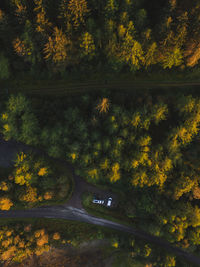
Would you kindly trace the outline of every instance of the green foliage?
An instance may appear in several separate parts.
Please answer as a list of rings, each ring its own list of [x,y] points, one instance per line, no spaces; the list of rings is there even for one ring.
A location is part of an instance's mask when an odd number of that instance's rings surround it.
[[[28,99],[27,99],[22,95],[20,94],[16,96],[12,95],[9,99],[8,104],[7,102],[7,107],[4,114],[2,114],[2,121],[3,131],[2,131],[4,135],[6,140],[13,138],[19,141],[29,144],[38,144],[39,140],[38,139],[38,130],[39,132],[38,122],[36,118],[31,109],[31,105]]]
[[[0,78],[1,80],[8,79],[10,76],[10,70],[8,58],[6,58],[1,52],[0,57]]]

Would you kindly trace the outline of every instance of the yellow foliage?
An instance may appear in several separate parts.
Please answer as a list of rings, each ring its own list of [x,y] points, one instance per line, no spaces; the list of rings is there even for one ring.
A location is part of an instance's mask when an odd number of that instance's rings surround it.
[[[115,121],[115,116],[111,116],[111,121]]]
[[[92,35],[87,32],[83,34],[80,46],[82,48],[83,54],[83,55],[92,57],[93,56],[95,55],[95,46],[94,41]]]
[[[26,189],[26,194],[21,196],[20,199],[21,201],[32,202],[37,202],[37,188],[34,188],[30,186],[29,185]]]
[[[6,183],[7,182],[2,181],[0,184],[0,190],[4,191],[8,191],[8,187]]]
[[[163,163],[162,166],[162,167],[164,171],[168,171],[172,169],[173,168],[172,161],[171,159],[167,158],[166,158]]]
[[[70,154],[72,159],[75,160],[76,159],[76,155],[77,154],[73,153],[71,154]]]
[[[15,183],[20,185],[24,185],[26,183],[25,178],[23,175],[19,175],[15,177]]]
[[[5,130],[5,131],[9,132],[7,131],[10,131],[10,126],[8,124],[4,124],[3,127]]]
[[[44,167],[40,169],[38,173],[39,176],[45,176],[43,175],[47,174],[47,168]]]
[[[12,205],[13,207],[13,204],[11,200],[9,198],[5,197],[1,197],[0,200],[0,209],[3,210],[9,210]]]
[[[101,169],[104,169],[105,170],[109,168],[109,160],[108,159],[104,159],[106,160],[100,164]]]
[[[21,153],[17,155],[18,159],[18,162],[23,162],[23,160],[27,157],[25,153],[23,152],[21,152]]]
[[[55,240],[59,240],[60,238],[60,234],[57,232],[53,234],[53,239]]]
[[[118,248],[119,245],[118,242],[114,242],[112,245],[113,247]]]
[[[148,185],[149,183],[149,178],[144,170],[139,170],[138,172],[134,174],[132,180],[131,179],[131,183],[133,186],[137,186],[139,185],[141,187],[145,186],[143,185]]]
[[[134,114],[131,121],[132,126],[137,127],[138,127],[141,120],[141,117],[139,113],[138,112]]]
[[[178,137],[179,137],[184,145],[184,143],[188,143],[190,142],[192,138],[192,134],[189,132],[188,131],[185,127],[180,127],[177,132]]]
[[[151,141],[151,137],[149,136],[142,136],[138,141],[138,145],[141,146],[145,146],[149,145]]]
[[[98,176],[97,169],[93,169],[89,171],[88,170],[88,175],[93,179],[97,178]]]
[[[120,179],[119,167],[120,169],[119,163],[114,163],[116,164],[113,164],[112,168],[112,172],[110,176],[110,180],[111,182],[115,182]]]
[[[120,167],[119,168],[119,163],[115,163],[112,167],[112,171],[115,172],[117,172],[118,171]]]
[[[42,196],[38,196],[38,201],[42,201],[43,199],[43,197]]]
[[[123,38],[124,37],[126,32],[126,27],[125,29],[124,25],[119,25],[118,28],[118,34],[120,38]]]
[[[3,114],[2,115],[2,120],[7,120],[8,119],[8,115],[5,113]]]
[[[145,146],[142,148],[143,152],[149,152],[150,150],[151,149],[147,146]]]
[[[133,168],[137,168],[139,165],[139,161],[134,159],[132,162],[132,166]]]

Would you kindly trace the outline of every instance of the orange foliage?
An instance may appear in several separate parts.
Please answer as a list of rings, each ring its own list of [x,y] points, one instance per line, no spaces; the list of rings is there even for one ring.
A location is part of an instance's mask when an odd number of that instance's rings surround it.
[[[36,5],[35,9],[33,10],[37,12],[38,12],[36,16],[37,17],[36,22],[37,22],[37,26],[36,31],[40,32],[44,32],[46,27],[50,27],[52,25],[48,20],[46,17],[46,13],[43,7],[43,3],[42,0],[34,0],[34,1]]]
[[[48,243],[48,235],[46,234],[44,235],[42,235],[42,236],[38,238],[37,243],[37,245],[41,247],[42,246],[47,243]]]
[[[3,197],[1,198],[0,199],[0,209],[3,210],[9,210],[12,205],[13,207],[13,205],[12,201],[8,198],[7,197]]]
[[[1,258],[1,260],[5,260],[4,261],[9,259],[10,258],[15,255],[16,247],[14,246],[10,247],[9,249],[2,253]]]
[[[43,175],[47,174],[47,168],[44,167],[40,169],[38,173],[39,176],[45,176]]]
[[[20,56],[30,56],[31,54],[31,49],[26,45],[24,41],[22,41],[18,38],[16,38],[13,42],[13,47],[16,53]]]
[[[60,234],[57,232],[53,234],[53,239],[55,240],[59,240],[60,238]]]
[[[46,59],[52,58],[53,62],[59,62],[64,61],[67,57],[67,45],[71,45],[71,43],[69,39],[68,40],[66,36],[62,31],[62,30],[55,27],[54,30],[53,37],[49,37],[48,43],[46,43],[44,48],[45,58]]]
[[[53,195],[53,192],[49,191],[44,194],[44,199],[47,200],[52,199]]]
[[[36,238],[37,238],[44,235],[45,234],[45,230],[44,229],[40,229],[34,232],[36,233],[34,234]]]
[[[100,113],[104,113],[108,112],[109,108],[110,105],[109,100],[108,98],[103,98],[97,106],[96,109],[99,110]]]
[[[70,15],[74,24],[74,27],[77,27],[81,24],[79,23],[84,23],[84,17],[89,11],[89,9],[87,7],[87,1],[85,0],[70,0],[68,6],[69,12],[70,10]]]
[[[26,226],[25,225],[24,230],[26,232],[30,232],[32,227],[32,225],[30,224]]]

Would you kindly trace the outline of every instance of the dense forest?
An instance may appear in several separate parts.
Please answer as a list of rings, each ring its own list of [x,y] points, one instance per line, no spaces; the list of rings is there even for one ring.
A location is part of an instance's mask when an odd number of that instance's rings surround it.
[[[126,72],[135,73],[139,70],[146,71],[156,71],[160,69],[175,69],[179,71],[191,70],[193,68],[198,71],[199,67],[200,49],[199,43],[200,35],[199,25],[200,21],[200,1],[183,0],[120,0],[57,0],[2,0],[0,4],[0,79],[15,78],[21,74],[25,76],[29,74],[35,77],[51,78],[55,74],[65,77],[72,73],[76,73],[115,72]]]
[[[112,189],[120,195],[120,209],[124,215],[144,230],[161,237],[177,245],[196,253],[199,251],[200,217],[199,201],[200,197],[199,163],[198,159],[199,149],[200,100],[198,96],[180,94],[161,94],[156,93],[148,94],[126,95],[122,93],[113,93],[108,91],[104,93],[86,95],[75,97],[59,98],[35,97],[29,98],[22,95],[11,95],[2,106],[1,125],[1,132],[6,140],[14,139],[23,143],[39,146],[47,152],[51,157],[64,159],[74,164],[76,173],[92,183]],[[28,182],[34,183],[33,175]],[[15,184],[18,179],[15,172]]]
[[[198,158],[200,151],[200,97],[198,92],[189,88],[181,92],[176,89],[164,90],[158,86],[155,90],[146,85],[147,89],[132,87],[126,91],[122,81],[115,87],[105,87],[110,82],[115,82],[115,77],[125,77],[127,84],[131,79],[136,83],[138,77],[142,77],[142,81],[149,80],[154,76],[159,81],[159,74],[163,73],[183,80],[199,78],[200,65],[200,0],[56,0],[0,0],[0,134],[5,141],[14,140],[30,147],[30,151],[20,151],[15,157],[13,166],[6,169],[0,168],[0,210],[25,209],[43,205],[50,205],[67,202],[73,191],[72,173],[65,167],[65,162],[74,167],[75,174],[100,189],[105,189],[117,195],[118,201],[111,209],[92,203],[93,196],[91,192],[83,192],[82,203],[86,210],[105,213],[117,220],[121,216],[121,221],[151,234],[162,238],[187,251],[198,255],[200,251],[200,166]],[[126,266],[158,266],[162,267],[179,266],[190,266],[175,257],[139,240],[93,227],[66,225],[61,223],[49,225],[40,219],[34,223],[0,223],[0,260],[21,262],[30,255],[39,255],[53,247],[71,245],[75,247],[88,240],[109,238],[112,248],[121,251],[115,259],[118,264],[126,262]],[[91,83],[88,89],[79,84],[75,87],[77,91],[72,88],[67,91],[65,82],[75,77],[76,82],[82,80],[82,76]],[[101,77],[103,87],[97,91],[91,82]],[[43,82],[54,87],[42,90],[40,86]],[[71,266],[83,263],[76,258],[71,261]],[[60,94],[56,91],[55,80],[60,82]],[[35,81],[35,94],[30,90]],[[54,96],[46,96],[48,89]],[[64,95],[59,97],[65,91]]]

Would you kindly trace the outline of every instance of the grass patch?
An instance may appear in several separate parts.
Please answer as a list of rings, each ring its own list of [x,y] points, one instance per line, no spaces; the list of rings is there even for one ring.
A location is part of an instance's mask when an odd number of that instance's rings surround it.
[[[120,251],[116,254],[113,255],[115,255],[112,263],[112,267],[125,267],[123,266],[130,267],[143,267],[147,264],[145,264],[139,261],[135,260],[133,260],[127,252]]]
[[[88,192],[84,192],[84,193],[82,196],[82,204],[85,210],[89,213],[98,217],[113,221],[119,223],[129,226],[136,226],[136,224],[130,219],[125,215],[124,211],[120,205],[118,205],[115,207],[108,207],[101,205],[92,203],[93,198],[93,194]]]

